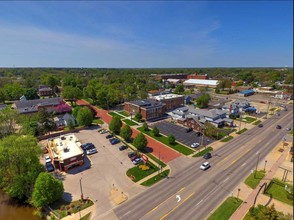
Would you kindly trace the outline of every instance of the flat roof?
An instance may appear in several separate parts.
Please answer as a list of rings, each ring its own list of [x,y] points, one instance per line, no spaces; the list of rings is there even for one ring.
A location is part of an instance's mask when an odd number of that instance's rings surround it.
[[[80,146],[81,146],[81,144],[74,134],[69,134],[65,135],[62,135],[56,138],[52,138],[48,139],[48,142],[54,143],[53,144],[49,144],[50,149],[51,148],[54,158],[56,158],[57,157],[60,161],[61,162],[66,159],[70,158],[83,154],[83,151]]]
[[[198,79],[190,79],[185,81],[184,80],[183,84],[193,84],[198,85],[196,84],[205,85],[209,85],[216,86],[218,84],[218,80],[214,80]]]
[[[159,101],[167,99],[171,99],[180,97],[184,97],[184,95],[172,94],[162,94],[164,95],[153,96],[153,99],[157,99],[155,100]]]

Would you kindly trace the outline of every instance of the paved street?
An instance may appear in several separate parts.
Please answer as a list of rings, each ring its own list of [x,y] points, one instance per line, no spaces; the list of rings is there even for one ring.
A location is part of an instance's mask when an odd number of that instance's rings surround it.
[[[229,142],[224,146],[213,153],[213,158],[210,160],[212,167],[205,172],[200,170],[199,167],[203,160],[202,158],[196,158],[194,163],[188,167],[175,173],[171,173],[170,177],[139,196],[123,204],[114,210],[119,219],[205,219],[214,208],[227,196],[228,196],[245,177],[250,174],[251,170],[255,169],[256,164],[266,156],[281,140],[286,132],[285,128],[293,125],[293,109],[289,107],[287,112],[281,112],[281,117],[274,117],[269,119],[263,123],[264,127],[262,128],[255,127]],[[277,124],[282,125],[283,129],[279,130],[275,128]],[[181,195],[181,201],[177,202],[176,195]]]

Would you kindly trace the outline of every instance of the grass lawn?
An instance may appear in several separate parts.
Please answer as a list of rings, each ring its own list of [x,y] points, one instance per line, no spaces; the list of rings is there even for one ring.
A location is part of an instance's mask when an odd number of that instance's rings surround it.
[[[232,138],[233,140],[233,136],[229,136],[221,140],[221,142],[227,142],[231,140]]]
[[[195,157],[200,157],[209,152],[213,151],[213,148],[211,147],[207,147],[207,148],[199,152],[192,156]]]
[[[261,170],[259,171],[255,171],[249,175],[245,181],[245,184],[249,186],[250,188],[255,189],[259,183],[265,175],[265,171]]]
[[[244,128],[239,131],[235,133],[237,134],[241,134],[245,132],[246,130],[247,132],[247,128]]]
[[[257,120],[255,119],[257,118],[250,117],[246,116],[248,117],[245,117],[247,123],[251,123]]]
[[[82,220],[90,220],[91,212],[87,214],[80,219]]]
[[[162,135],[161,135],[157,137],[154,136],[151,130],[147,131],[144,131],[143,127],[141,127],[137,129],[144,133],[150,136],[164,144],[185,155],[189,155],[193,153],[194,151],[178,143],[177,143],[173,145],[169,144],[168,139],[168,138]]]
[[[257,125],[261,123],[261,122],[262,121],[258,120],[254,122],[253,125]]]
[[[273,179],[270,183],[266,191],[266,194],[270,195],[271,193],[272,197],[272,198],[276,199],[289,205],[293,206],[293,195],[292,196],[292,200],[286,195],[290,194],[285,190],[285,187],[286,183],[281,181],[277,179]],[[288,188],[293,188],[293,186],[289,184],[287,184]],[[293,193],[293,191],[291,192]]]
[[[93,123],[98,124],[104,124],[104,122],[100,119],[95,119],[94,118]]]
[[[87,208],[93,205],[94,203],[90,200],[86,200],[83,202],[79,200],[70,202],[64,201],[66,200],[61,199],[52,204],[51,207],[54,211],[56,213],[58,213],[60,218],[62,218],[70,214],[71,213],[77,213],[79,210],[78,211],[77,207],[80,207],[80,210],[82,210]]]
[[[166,170],[161,173],[149,179],[141,184],[141,185],[146,186],[150,186],[167,177],[170,171],[171,170]]]
[[[237,209],[241,204],[242,202],[243,201],[234,197],[230,197],[226,199],[209,217],[208,220],[228,220],[231,216]]]
[[[131,119],[124,119],[123,122],[125,122],[127,125],[131,126],[138,125],[138,123],[130,120]]]
[[[130,116],[127,112],[123,111],[118,111],[118,113],[125,116],[126,117]]]
[[[116,116],[121,119],[125,118],[124,117],[120,115],[116,114],[118,113],[112,112],[107,113],[113,117]]]
[[[148,170],[141,170],[138,165],[134,167],[129,169],[127,172],[127,176],[131,178],[133,180],[131,181],[137,182],[142,179],[155,172],[159,170],[159,168],[152,163],[151,162],[147,162],[147,165],[151,168]]]

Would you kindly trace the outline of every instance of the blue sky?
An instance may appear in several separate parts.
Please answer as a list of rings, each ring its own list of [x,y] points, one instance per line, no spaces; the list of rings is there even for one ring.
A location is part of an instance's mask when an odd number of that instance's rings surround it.
[[[293,67],[293,1],[287,1],[59,1],[28,1],[4,2],[0,1],[0,67],[95,67],[108,68],[197,67]]]

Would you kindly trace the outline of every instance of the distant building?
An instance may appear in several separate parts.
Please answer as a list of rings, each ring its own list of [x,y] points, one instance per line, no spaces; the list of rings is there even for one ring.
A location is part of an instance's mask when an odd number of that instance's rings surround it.
[[[39,85],[38,90],[38,95],[41,96],[49,96],[53,95],[52,89],[45,85]]]
[[[74,134],[69,134],[65,135],[61,135],[60,137],[56,138],[52,138],[48,139],[47,147],[49,152],[49,154],[52,160],[52,164],[57,168],[65,172],[72,167],[78,165],[80,166],[84,164],[84,153],[82,149],[81,148],[81,144]]]
[[[148,97],[151,98],[154,96],[161,95],[170,94],[171,92],[171,90],[170,89],[166,89],[164,90],[152,90],[148,91]]]
[[[177,119],[177,123],[181,124],[186,127],[188,128],[192,128],[193,130],[201,132],[204,126],[199,120],[199,118],[195,116],[191,115],[187,115],[185,118],[181,118]]]
[[[201,75],[197,73],[193,73],[193,74],[187,76],[187,79],[202,79],[207,80],[208,79],[208,75],[207,74]]]
[[[142,115],[142,119],[147,120],[147,121],[150,120],[162,117],[165,113],[166,109],[165,106],[167,105],[163,103],[158,101],[150,100],[139,100],[135,101],[125,102],[124,109],[128,114],[134,115],[137,113],[143,114]]]
[[[153,96],[152,99],[163,103],[165,104],[165,107],[166,111],[172,110],[182,106],[184,105],[184,101],[185,97],[184,95],[172,94],[167,94],[163,95]]]
[[[189,79],[183,82],[184,87],[185,86],[190,86],[203,87],[207,87],[205,86],[209,87],[214,88],[218,85],[218,80],[214,80],[198,79]]]
[[[154,79],[159,80],[175,79],[187,79],[187,75],[189,74],[179,73],[181,74],[152,74],[151,76],[155,77],[154,78]]]
[[[250,89],[251,90],[245,90],[238,93],[239,97],[240,96],[246,97],[254,94],[254,90]]]

